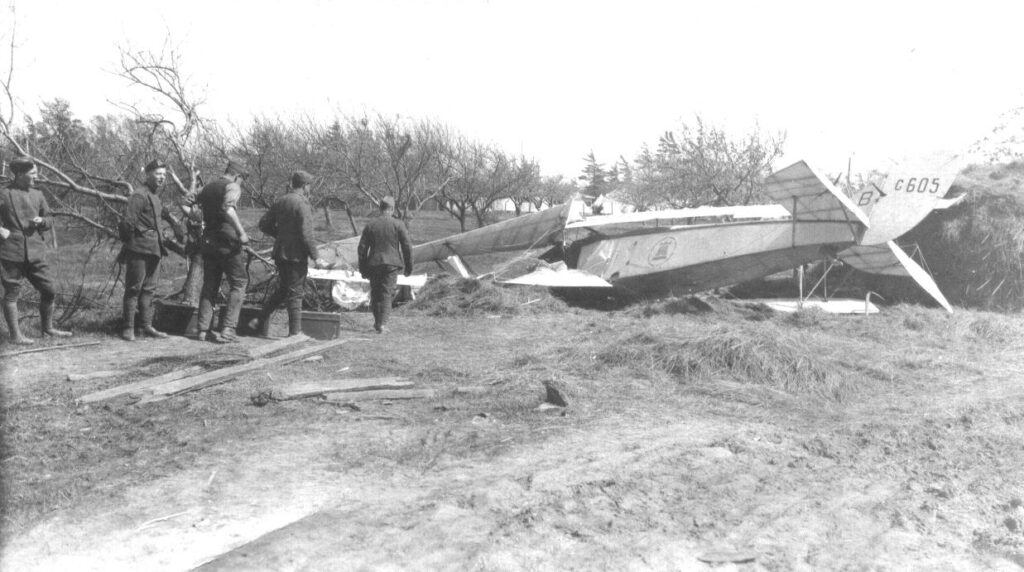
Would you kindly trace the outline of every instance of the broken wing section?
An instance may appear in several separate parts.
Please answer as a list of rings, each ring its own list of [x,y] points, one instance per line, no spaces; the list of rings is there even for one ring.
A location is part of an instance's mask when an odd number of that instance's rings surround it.
[[[507,280],[495,280],[495,283],[502,284],[537,286],[560,288],[611,288],[612,284],[597,276],[588,272],[568,268],[563,261],[549,266],[541,267],[529,273]]]
[[[898,246],[892,240],[882,244],[853,246],[839,253],[838,258],[849,264],[853,267],[867,273],[894,276],[904,276],[912,278],[921,287],[937,302],[951,314],[953,309],[929,274],[915,262]]]
[[[561,243],[566,222],[582,219],[583,201],[572,201],[563,205],[535,213],[520,216],[460,234],[419,245],[413,246],[413,262],[418,263],[446,259],[454,254],[461,256],[524,250]]]

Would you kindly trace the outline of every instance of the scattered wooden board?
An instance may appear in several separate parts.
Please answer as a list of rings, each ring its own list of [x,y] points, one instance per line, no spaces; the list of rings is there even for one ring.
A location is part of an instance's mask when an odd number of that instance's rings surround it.
[[[142,399],[140,403],[148,403],[162,400],[175,395],[204,388],[224,382],[246,372],[262,369],[295,361],[307,356],[323,352],[348,342],[350,339],[335,339],[275,357],[258,359],[239,365],[223,368],[149,388],[151,395]]]
[[[0,358],[5,358],[25,354],[51,351],[65,349],[98,345],[103,342],[98,341],[91,342],[85,342],[81,343],[60,345],[41,347],[0,354]]]
[[[174,370],[168,373],[158,376],[92,393],[79,398],[78,401],[84,403],[91,403],[110,399],[134,393],[139,393],[150,387],[159,385],[201,373],[204,369],[199,366],[191,366],[185,368]]]
[[[248,350],[248,356],[253,359],[260,358],[293,345],[312,339],[304,334],[300,334],[287,337],[257,346]]]
[[[77,382],[116,376],[131,373],[127,370],[105,370],[86,373],[69,373],[67,376],[67,381],[72,382]]]
[[[757,559],[758,555],[756,552],[747,550],[713,550],[696,557],[699,561],[712,564],[731,563],[745,563],[752,562]]]
[[[273,390],[274,398],[280,400],[288,400],[308,397],[328,395],[333,393],[372,390],[394,390],[411,388],[415,383],[396,377],[382,377],[378,378],[327,380],[320,382],[309,382],[284,386]]]
[[[432,398],[437,394],[436,390],[430,389],[409,389],[405,390],[376,390],[345,392],[326,394],[326,400],[333,402],[339,402],[343,403],[372,400],[391,400],[414,399]]]

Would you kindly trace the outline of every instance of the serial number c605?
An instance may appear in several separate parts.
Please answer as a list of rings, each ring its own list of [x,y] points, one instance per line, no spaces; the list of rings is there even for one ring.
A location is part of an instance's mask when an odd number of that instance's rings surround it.
[[[940,182],[939,178],[919,178],[913,177],[908,179],[898,179],[894,187],[894,191],[904,191],[910,193],[914,192],[923,193],[937,193],[940,188]]]

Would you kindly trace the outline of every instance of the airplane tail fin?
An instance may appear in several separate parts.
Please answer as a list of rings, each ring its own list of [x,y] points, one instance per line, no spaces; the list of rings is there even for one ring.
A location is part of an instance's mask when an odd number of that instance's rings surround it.
[[[949,202],[944,197],[952,185],[961,168],[963,157],[955,156],[925,162],[905,163],[896,168],[879,184],[871,183],[854,195],[853,202],[868,215],[870,225],[861,242],[866,245],[883,244],[905,234],[916,226],[933,210],[947,206]]]

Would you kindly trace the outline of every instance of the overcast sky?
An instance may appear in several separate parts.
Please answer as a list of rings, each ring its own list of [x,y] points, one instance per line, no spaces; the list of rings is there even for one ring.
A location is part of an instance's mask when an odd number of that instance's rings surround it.
[[[273,116],[382,113],[438,120],[469,136],[536,159],[545,173],[577,176],[590,149],[606,165],[623,155],[632,160],[644,142],[654,146],[659,134],[699,115],[740,135],[758,124],[763,132],[786,131],[786,162],[803,158],[827,173],[841,172],[852,157],[854,172],[887,165],[888,158],[964,150],[998,124],[1001,114],[1024,103],[1019,10],[1009,2],[763,2],[440,0],[317,1],[133,0],[21,0],[16,3],[17,41],[13,87],[22,109],[35,114],[40,101],[62,96],[80,118],[118,111],[108,102],[138,99],[111,71],[117,67],[119,44],[158,51],[169,34],[192,85],[206,94],[206,114],[244,122],[255,113]],[[7,34],[8,11],[0,19]]]

